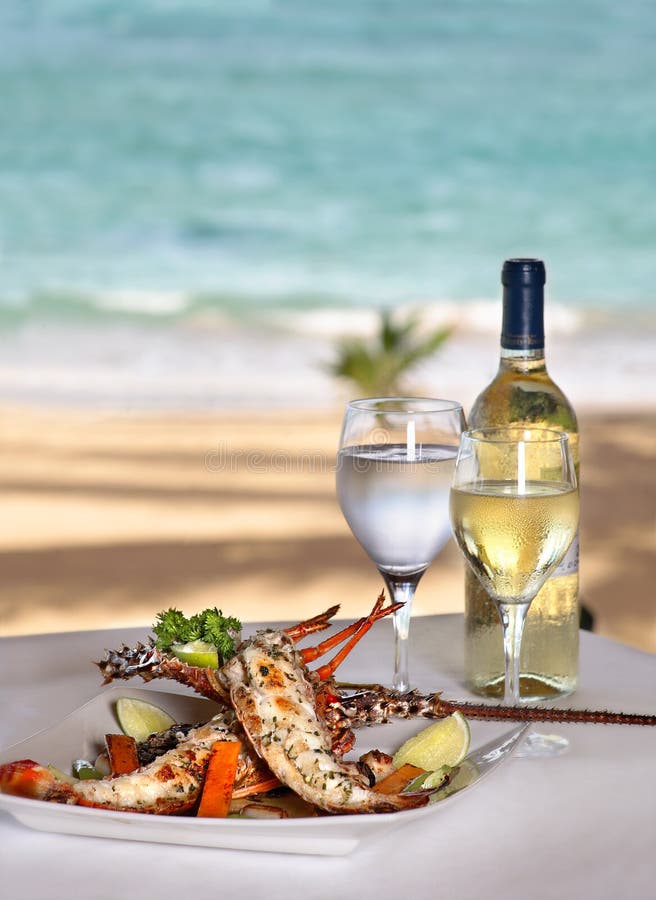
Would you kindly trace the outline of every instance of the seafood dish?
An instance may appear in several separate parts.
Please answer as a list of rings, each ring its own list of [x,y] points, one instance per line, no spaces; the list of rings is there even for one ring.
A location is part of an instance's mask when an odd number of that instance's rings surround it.
[[[253,816],[284,817],[286,808],[277,801],[281,794],[291,794],[301,805],[303,816],[321,816],[398,813],[421,808],[448,786],[455,772],[445,771],[437,784],[425,788],[414,778],[394,781],[395,769],[392,756],[371,748],[356,759],[346,757],[355,749],[355,732],[363,726],[413,718],[441,719],[456,713],[481,720],[554,721],[655,725],[656,716],[533,707],[510,707],[445,700],[439,694],[397,693],[373,684],[360,690],[344,689],[335,680],[336,669],[374,624],[399,608],[380,595],[369,614],[315,645],[301,649],[297,646],[305,637],[328,628],[338,606],[286,629],[263,629],[240,641],[233,620],[228,620],[232,639],[224,643],[216,666],[194,664],[193,652],[186,661],[170,649],[180,644],[156,638],[145,644],[108,651],[104,660],[96,663],[106,684],[138,677],[147,682],[156,679],[173,679],[213,702],[213,715],[205,722],[175,725],[138,743],[135,768],[124,772],[113,771],[103,777],[62,779],[51,767],[26,758],[0,764],[0,792],[22,798],[95,809],[169,816],[194,814],[202,797],[216,745],[235,744],[235,769],[231,776],[229,813],[236,815],[249,810]],[[311,670],[309,665],[334,650],[335,656]]]
[[[380,596],[370,614],[315,647],[299,652],[295,644],[303,637],[326,627],[336,608],[286,630],[264,630],[241,642],[232,656],[220,667],[202,669],[150,648],[147,662],[128,663],[135,653],[108,654],[108,661],[100,664],[106,682],[138,672],[144,677],[173,677],[213,700],[220,708],[209,721],[195,727],[174,729],[169,741],[159,739],[160,752],[152,749],[157,740],[141,750],[142,757],[150,749],[155,758],[131,772],[98,779],[63,781],[51,769],[32,760],[19,760],[0,766],[0,789],[5,793],[47,801],[115,810],[162,814],[184,813],[193,808],[199,797],[212,747],[218,742],[239,742],[240,749],[232,796],[237,799],[283,785],[320,811],[348,813],[388,812],[425,805],[431,791],[387,794],[375,791],[374,764],[378,775],[389,774],[392,760],[369,755],[369,761],[347,762],[342,757],[353,744],[352,731],[325,714],[333,700],[331,681],[335,668],[374,623],[397,608],[394,603],[386,607]],[[306,665],[340,644],[344,644],[331,661],[310,672]]]

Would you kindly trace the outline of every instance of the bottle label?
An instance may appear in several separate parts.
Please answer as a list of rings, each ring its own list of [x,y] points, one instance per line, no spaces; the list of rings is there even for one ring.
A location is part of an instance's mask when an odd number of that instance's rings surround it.
[[[557,568],[553,573],[551,577],[553,578],[561,576],[570,575],[577,573],[579,569],[579,536],[578,531],[566,554]]]
[[[501,342],[502,348],[510,350],[540,350],[544,349],[544,334],[536,332],[513,334],[505,331],[502,335]]]

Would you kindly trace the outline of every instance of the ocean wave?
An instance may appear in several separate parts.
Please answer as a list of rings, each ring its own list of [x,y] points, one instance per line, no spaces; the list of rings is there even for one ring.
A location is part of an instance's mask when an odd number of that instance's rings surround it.
[[[40,292],[30,297],[0,299],[0,321],[65,320],[115,319],[117,323],[132,319],[214,325],[229,322],[265,323],[278,329],[307,336],[330,338],[373,335],[379,325],[381,309],[387,310],[400,319],[412,316],[417,318],[424,329],[448,326],[472,333],[497,333],[500,328],[501,304],[499,299],[457,300],[453,299],[391,304],[345,304],[322,295],[289,294],[275,297],[254,297],[235,292],[219,293],[215,292],[199,293],[170,290],[109,289],[92,293],[66,292]],[[588,314],[583,310],[556,303],[548,303],[545,316],[548,330],[555,333],[575,333],[588,319]]]
[[[116,290],[97,295],[92,302],[95,307],[99,309],[119,313],[136,314],[140,316],[170,317],[183,315],[188,310],[188,299],[184,293],[172,291]]]
[[[212,330],[228,327],[262,327],[303,337],[322,339],[337,339],[349,337],[373,338],[380,324],[380,314],[384,309],[400,320],[415,316],[422,332],[445,326],[467,334],[498,335],[501,327],[501,298],[441,299],[393,303],[348,303],[321,293],[295,292],[256,296],[236,290],[227,292],[107,288],[93,292],[60,291],[40,292],[30,296],[0,296],[0,322],[7,326],[31,322],[92,323],[96,321],[104,327],[111,323],[163,324]],[[591,328],[608,328],[656,330],[656,312],[642,308],[614,310],[596,306],[580,307],[547,299],[545,306],[545,329],[549,335],[573,335]]]

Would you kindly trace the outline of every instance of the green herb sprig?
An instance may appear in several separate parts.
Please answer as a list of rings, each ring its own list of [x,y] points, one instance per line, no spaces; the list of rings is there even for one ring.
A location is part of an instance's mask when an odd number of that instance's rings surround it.
[[[157,638],[155,644],[158,649],[167,650],[175,643],[187,643],[198,640],[214,645],[222,659],[227,661],[235,652],[235,640],[241,629],[241,622],[233,617],[224,617],[221,610],[215,607],[207,609],[190,617],[185,616],[183,612],[174,607],[159,613],[152,629]]]

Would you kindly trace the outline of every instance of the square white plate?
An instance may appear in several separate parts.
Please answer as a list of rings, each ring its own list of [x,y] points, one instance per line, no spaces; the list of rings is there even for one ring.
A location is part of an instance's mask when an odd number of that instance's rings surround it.
[[[171,817],[95,809],[0,795],[0,808],[28,827],[58,833],[142,841],[261,851],[329,855],[344,855],[354,850],[362,840],[372,838],[426,816],[437,815],[465,790],[470,790],[511,755],[527,728],[523,724],[510,729],[503,723],[471,722],[472,739],[469,758],[479,773],[468,786],[424,807],[419,809],[386,814],[353,815],[272,820]],[[119,731],[114,711],[116,699],[127,696],[148,700],[164,708],[179,722],[201,722],[210,718],[213,708],[211,702],[192,696],[155,690],[113,686],[71,713],[58,723],[0,752],[0,763],[28,758],[69,771],[72,760],[78,758],[93,759],[103,746],[105,733]],[[392,753],[406,738],[427,726],[425,718],[360,729],[357,733],[357,756],[374,747]]]

